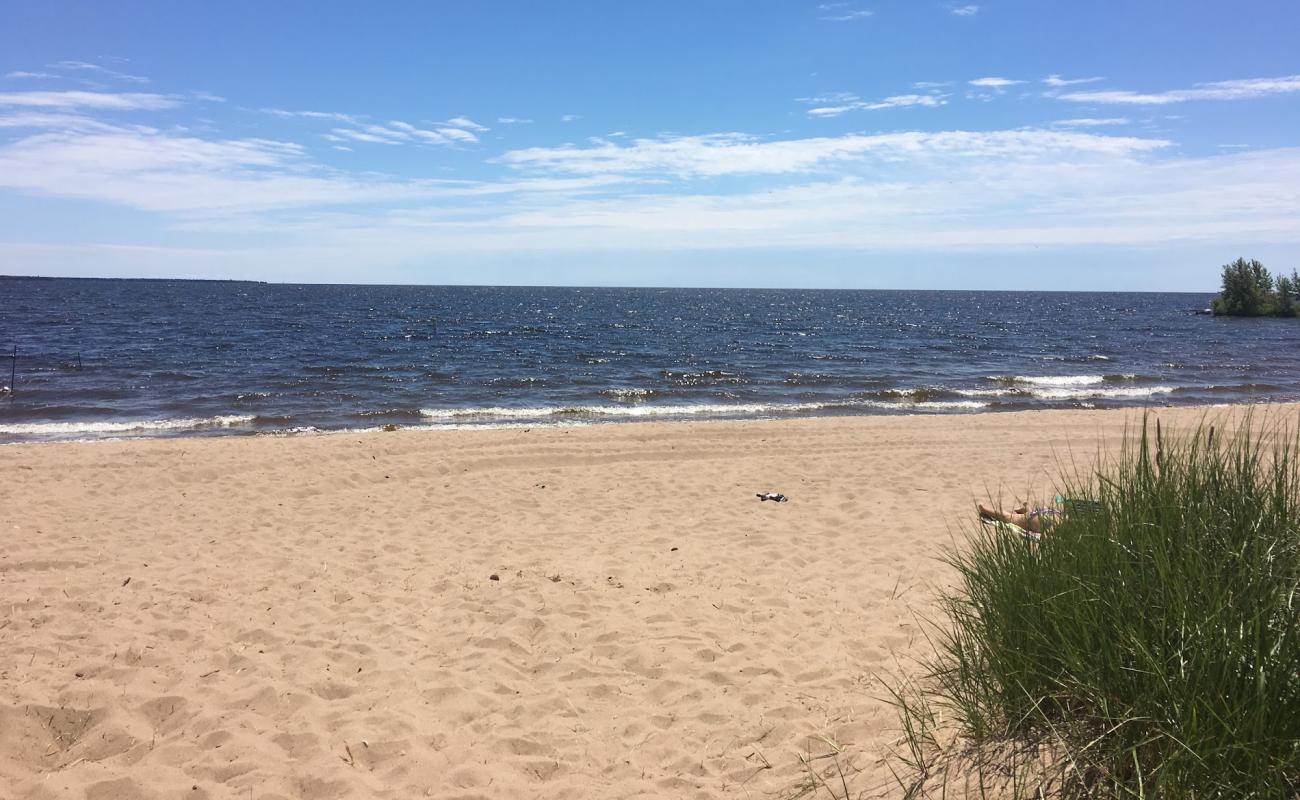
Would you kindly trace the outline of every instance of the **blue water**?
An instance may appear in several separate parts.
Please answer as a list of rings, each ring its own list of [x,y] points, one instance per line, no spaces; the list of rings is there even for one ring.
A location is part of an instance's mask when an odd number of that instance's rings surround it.
[[[274,434],[397,426],[568,424],[658,418],[694,419],[897,413],[964,413],[1027,408],[1076,408],[1300,399],[1300,320],[1228,320],[1190,314],[1208,305],[1208,294],[1172,294],[427,287],[284,285],[221,282],[0,279],[0,352],[18,348],[15,385],[9,392],[10,358],[0,358],[0,442],[161,435]]]

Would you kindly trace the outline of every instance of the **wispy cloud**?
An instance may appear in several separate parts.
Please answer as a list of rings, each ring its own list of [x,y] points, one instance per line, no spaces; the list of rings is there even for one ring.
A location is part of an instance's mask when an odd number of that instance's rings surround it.
[[[14,71],[6,74],[4,78],[11,79],[34,79],[41,80],[58,79],[59,76],[51,73],[43,72],[21,71]]]
[[[1065,79],[1055,73],[1043,79],[1043,83],[1052,87],[1061,87],[1098,82],[1105,79],[1102,77],[1091,77],[1075,79]]]
[[[472,132],[460,128],[439,128],[437,132],[448,139],[454,141],[473,143],[480,141]]]
[[[565,122],[570,122],[578,120],[581,118],[580,115],[570,114],[564,114],[560,116],[560,121]]]
[[[322,136],[329,141],[337,143],[346,140],[364,143],[396,145],[409,143],[443,145],[459,143],[475,143],[479,141],[477,136],[470,131],[459,127],[440,127],[433,129],[422,128],[403,121],[391,121],[386,124],[377,124],[363,122],[353,119],[354,128],[336,127]]]
[[[30,110],[25,108],[16,112],[0,113],[0,128],[69,132],[75,133],[106,132],[118,133],[122,132],[155,133],[156,129],[148,126],[134,125],[125,125],[103,121],[84,114],[60,109],[48,109]]]
[[[943,88],[951,86],[954,83],[951,81],[917,81],[912,84],[913,88],[920,89],[928,89]]]
[[[1054,130],[908,132],[778,140],[733,133],[510,151],[500,159],[506,175],[490,181],[434,181],[391,178],[322,167],[297,144],[260,139],[202,138],[165,132],[124,130],[42,133],[0,146],[0,186],[27,193],[108,203],[159,215],[185,253],[213,264],[237,262],[255,270],[286,264],[332,265],[346,276],[362,256],[378,270],[424,259],[429,252],[504,255],[545,252],[655,251],[778,248],[927,252],[1001,252],[1018,248],[1218,242],[1246,236],[1255,241],[1300,242],[1299,148],[1222,154],[1203,158],[1162,157],[1170,141]],[[179,254],[128,247],[121,259],[173,259]],[[754,175],[744,190],[713,177]],[[72,245],[98,257],[116,257],[96,244]],[[241,250],[237,242],[256,233],[257,249]],[[45,258],[28,247],[23,258]],[[8,258],[15,246],[0,244]]]
[[[1117,117],[1115,118],[1080,118],[1061,120],[1053,122],[1052,125],[1058,127],[1095,127],[1125,125],[1130,124],[1131,120],[1125,117]]]
[[[498,117],[496,121],[499,124],[515,125],[522,124],[532,124],[535,120],[527,118],[505,117]]]
[[[858,96],[849,92],[825,92],[814,96],[808,97],[798,98],[798,102],[813,105],[852,102],[859,100]]]
[[[148,93],[115,93],[76,91],[33,91],[0,93],[0,107],[9,106],[68,109],[81,108],[122,111],[159,110],[177,107],[181,104],[174,97]]]
[[[950,13],[957,16],[970,17],[976,15],[981,9],[981,7],[977,5],[964,5],[950,8]]]
[[[378,133],[362,130],[343,128],[334,128],[329,133],[323,134],[323,138],[333,142],[340,142],[347,140],[365,143],[393,145],[408,141],[411,137],[384,129],[380,126],[370,126],[384,132]]]
[[[997,99],[1006,94],[1009,87],[1026,83],[1026,81],[996,77],[985,77],[968,81],[968,85],[975,88],[966,92],[967,99],[989,102]]]
[[[463,117],[455,117],[447,121],[446,125],[454,126],[478,132],[484,132],[490,129],[479,124],[468,118]]]
[[[591,174],[658,172],[679,177],[704,178],[728,175],[811,173],[832,169],[846,163],[877,159],[891,160],[903,157],[914,161],[924,156],[1025,158],[1060,152],[1114,156],[1155,151],[1172,144],[1166,140],[1131,137],[1116,137],[1047,130],[1019,130],[988,133],[959,131],[932,133],[916,132],[767,141],[737,133],[632,140],[630,144],[603,143],[589,147],[530,148],[506,152],[497,161],[513,167],[552,172]]]
[[[367,181],[313,170],[300,144],[261,139],[206,139],[146,131],[120,129],[86,133],[69,131],[37,134],[0,148],[0,186],[58,196],[91,199],[152,211],[182,213],[204,210],[231,211],[315,206],[419,196],[419,184]]]
[[[807,112],[809,116],[822,118],[838,116],[848,112],[860,110],[879,110],[912,107],[938,107],[946,104],[946,96],[931,94],[908,94],[892,96],[873,102],[863,101],[851,95],[841,98],[838,105],[814,107]]]
[[[137,83],[149,83],[150,79],[146,77],[124,73],[96,64],[81,61],[69,60],[49,65],[49,69],[68,72],[89,73],[102,77],[116,80]]]
[[[361,143],[394,145],[414,144],[450,145],[458,143],[476,143],[480,141],[473,131],[485,131],[489,129],[465,117],[457,117],[442,123],[434,123],[432,127],[420,127],[404,121],[393,120],[386,123],[375,123],[360,115],[337,112],[308,110],[290,110],[275,108],[261,108],[259,112],[284,119],[300,119],[344,123],[349,127],[337,126],[322,135],[325,139],[338,145],[346,141]]]
[[[275,108],[260,108],[260,112],[284,119],[297,118],[345,122],[357,122],[357,116],[336,112],[313,111],[313,110],[298,111]]]
[[[825,21],[833,21],[842,22],[863,19],[874,15],[873,11],[865,9],[853,8],[848,2],[833,2],[820,4],[817,9],[825,13],[819,18]]]
[[[1192,88],[1151,93],[1144,93],[1122,90],[1086,91],[1061,94],[1058,98],[1072,102],[1129,105],[1162,105],[1205,100],[1223,101],[1252,99],[1288,93],[1300,92],[1300,75],[1278,77],[1222,81],[1197,84]]]
[[[1300,243],[1300,148],[1223,153],[1188,159],[1165,137],[1106,135],[1103,126],[1129,124],[1125,117],[1079,117],[1032,129],[917,131],[800,138],[728,133],[629,139],[610,134],[587,144],[513,149],[471,167],[494,178],[474,180],[430,180],[389,176],[327,164],[349,164],[348,152],[369,147],[473,144],[486,127],[463,115],[442,122],[390,120],[337,112],[264,109],[263,124],[296,132],[319,145],[214,133],[206,124],[183,130],[171,114],[145,117],[159,127],[122,124],[120,112],[199,107],[191,95],[90,92],[0,92],[0,185],[13,193],[105,203],[142,213],[150,230],[160,230],[216,262],[266,265],[336,263],[352,269],[361,256],[377,266],[422,262],[429,252],[506,254],[546,251],[791,248],[936,251],[1226,241],[1233,237]],[[813,116],[833,116],[843,110],[942,106],[946,96],[933,91],[872,101],[841,93],[805,99]],[[969,86],[996,92],[1023,81],[982,77]],[[1223,82],[1196,90],[1241,91],[1243,82]],[[234,242],[256,233],[258,250],[241,251]],[[122,258],[146,258],[138,247]],[[1252,83],[1249,91],[1280,92]],[[500,126],[526,122],[502,117]]]

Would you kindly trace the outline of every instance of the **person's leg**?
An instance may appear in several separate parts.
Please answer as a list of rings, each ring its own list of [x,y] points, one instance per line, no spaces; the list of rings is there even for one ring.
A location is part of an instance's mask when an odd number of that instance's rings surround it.
[[[1016,525],[1027,530],[1038,530],[1035,526],[1038,520],[1035,515],[1019,512],[1004,512],[980,501],[977,506],[980,517],[987,519],[999,521]]]

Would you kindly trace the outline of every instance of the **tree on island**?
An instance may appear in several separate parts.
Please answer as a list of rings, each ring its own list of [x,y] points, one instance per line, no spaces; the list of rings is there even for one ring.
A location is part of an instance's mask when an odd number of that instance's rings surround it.
[[[1275,279],[1259,261],[1239,258],[1234,262],[1224,265],[1222,275],[1222,289],[1219,297],[1213,300],[1212,309],[1215,315],[1252,317],[1262,316],[1297,317],[1297,294],[1300,290],[1300,276],[1294,269],[1290,276],[1279,274]]]

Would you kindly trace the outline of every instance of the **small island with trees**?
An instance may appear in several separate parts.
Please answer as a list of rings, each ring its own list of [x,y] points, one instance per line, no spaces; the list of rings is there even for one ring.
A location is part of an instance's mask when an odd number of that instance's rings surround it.
[[[1289,276],[1282,274],[1273,277],[1260,261],[1239,259],[1223,266],[1221,294],[1212,301],[1212,313],[1217,316],[1232,316],[1255,317],[1263,316],[1286,317],[1297,317],[1297,294],[1300,290],[1300,275],[1294,269]]]

